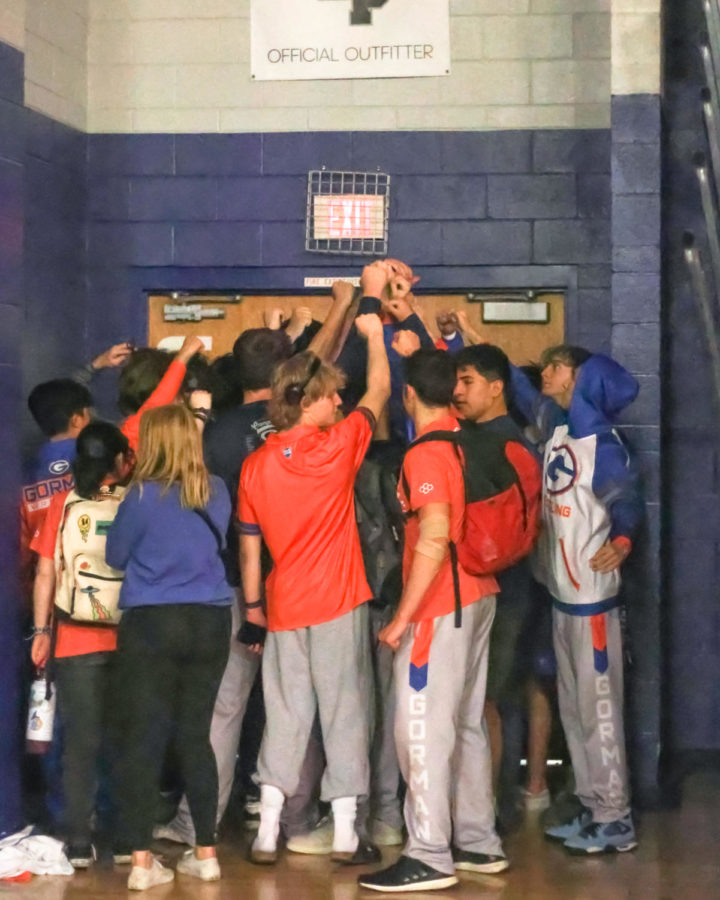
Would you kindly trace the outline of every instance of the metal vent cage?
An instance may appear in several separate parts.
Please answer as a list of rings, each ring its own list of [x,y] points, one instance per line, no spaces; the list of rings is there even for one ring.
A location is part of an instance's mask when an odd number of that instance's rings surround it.
[[[383,173],[332,171],[323,169],[309,171],[306,219],[306,242],[305,247],[306,251],[330,254],[387,256],[390,185],[390,175]]]

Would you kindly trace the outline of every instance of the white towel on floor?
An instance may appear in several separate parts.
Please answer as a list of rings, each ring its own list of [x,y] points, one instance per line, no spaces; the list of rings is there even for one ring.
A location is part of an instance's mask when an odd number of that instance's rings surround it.
[[[62,842],[46,836],[32,834],[32,825],[22,831],[0,840],[0,878],[14,877],[26,871],[39,875],[73,875],[74,870],[64,853]]]

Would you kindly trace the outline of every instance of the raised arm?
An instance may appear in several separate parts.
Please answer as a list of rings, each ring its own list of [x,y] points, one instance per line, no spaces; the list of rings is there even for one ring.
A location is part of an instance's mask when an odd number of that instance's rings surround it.
[[[355,288],[349,282],[337,281],[333,285],[332,290],[333,302],[322,326],[309,344],[309,349],[326,361],[333,359],[339,353],[338,340],[343,330],[348,313],[352,306],[355,292]]]
[[[369,314],[358,317],[355,321],[358,333],[367,341],[368,362],[367,369],[366,391],[359,401],[358,406],[369,409],[377,420],[380,416],[390,396],[391,389],[390,380],[390,369],[384,339],[383,326],[378,316],[374,314]]]
[[[537,426],[544,441],[548,440],[556,427],[566,422],[566,413],[554,400],[538,391],[530,381],[522,370],[511,364],[511,384],[512,400],[528,422]]]
[[[473,345],[487,343],[486,339],[471,325],[466,310],[462,309],[457,309],[454,313],[458,323],[459,328],[463,336],[467,341],[468,345]]]
[[[122,366],[128,359],[132,352],[133,348],[130,342],[123,342],[112,346],[89,362],[81,368],[75,371],[71,376],[73,380],[86,386],[88,386],[97,373],[104,368],[114,368]]]

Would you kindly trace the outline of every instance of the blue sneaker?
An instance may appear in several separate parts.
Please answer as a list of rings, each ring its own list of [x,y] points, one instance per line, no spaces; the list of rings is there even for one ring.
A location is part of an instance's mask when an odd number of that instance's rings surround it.
[[[607,823],[592,822],[575,835],[569,838],[564,842],[564,846],[569,852],[577,854],[591,854],[617,852],[621,853],[633,850],[637,845],[635,830],[631,815],[628,815],[620,819]]]
[[[582,809],[571,819],[561,824],[545,828],[544,833],[546,838],[564,843],[565,841],[581,832],[583,828],[592,823],[592,812],[586,807],[582,807]]]

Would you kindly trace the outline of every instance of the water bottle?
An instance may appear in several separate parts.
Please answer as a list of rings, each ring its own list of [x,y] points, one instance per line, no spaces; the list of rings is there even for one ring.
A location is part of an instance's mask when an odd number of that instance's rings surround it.
[[[52,742],[56,701],[56,694],[53,685],[47,680],[44,671],[38,671],[31,686],[26,735],[26,753],[40,755],[47,753]]]

